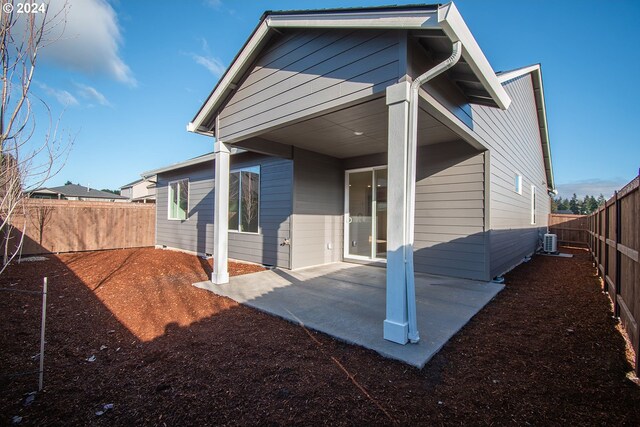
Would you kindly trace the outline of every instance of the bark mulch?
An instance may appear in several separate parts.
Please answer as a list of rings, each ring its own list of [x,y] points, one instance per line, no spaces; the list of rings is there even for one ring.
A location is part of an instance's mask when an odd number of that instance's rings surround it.
[[[212,267],[197,257],[170,251],[138,249],[49,256],[49,260],[11,266],[0,278],[1,288],[38,289],[44,274],[49,277],[45,387],[29,405],[25,394],[37,389],[37,376],[7,377],[11,374],[37,369],[40,300],[38,296],[12,292],[0,292],[0,424],[11,424],[13,416],[20,416],[22,425],[112,425],[317,424],[576,425],[640,425],[640,388],[626,376],[632,369],[625,357],[625,343],[618,331],[588,254],[584,249],[563,249],[576,255],[573,259],[536,256],[506,276],[506,288],[434,357],[422,371],[251,309],[190,285],[209,276]],[[232,263],[231,274],[249,273],[261,267]],[[114,407],[97,416],[107,403]],[[420,331],[424,340],[430,331]]]

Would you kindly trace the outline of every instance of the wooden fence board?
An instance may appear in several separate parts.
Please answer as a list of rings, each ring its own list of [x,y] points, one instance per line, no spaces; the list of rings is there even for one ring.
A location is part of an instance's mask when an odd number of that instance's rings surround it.
[[[587,245],[589,241],[588,231],[589,227],[589,217],[582,215],[554,214],[549,214],[549,225],[550,233],[557,234],[559,243],[566,244],[572,244]]]
[[[15,228],[13,236],[14,246],[19,240],[23,226],[25,231],[22,251],[22,255],[111,249],[153,246],[155,242],[155,204],[149,204],[58,200],[57,200],[30,199],[25,202],[25,209],[15,214],[12,223]]]
[[[611,199],[607,201],[605,206],[589,216],[587,223],[588,229],[588,240],[591,252],[605,282],[605,289],[608,293],[614,305],[614,315],[620,318],[621,323],[628,334],[636,354],[636,360],[635,364],[636,374],[640,374],[640,364],[638,360],[638,354],[640,350],[640,332],[638,328],[638,319],[640,319],[640,266],[638,260],[638,254],[640,250],[640,175],[617,192]]]

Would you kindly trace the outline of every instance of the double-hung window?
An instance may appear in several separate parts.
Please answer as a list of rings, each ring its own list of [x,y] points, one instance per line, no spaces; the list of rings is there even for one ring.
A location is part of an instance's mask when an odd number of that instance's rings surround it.
[[[260,169],[257,165],[256,167],[248,168],[234,171],[230,173],[229,190],[229,230],[243,232],[251,232],[255,233],[259,232],[259,214],[260,192]]]
[[[186,220],[189,206],[188,200],[189,198],[189,183],[188,179],[184,179],[180,180],[169,182],[169,195],[168,218],[174,220]]]

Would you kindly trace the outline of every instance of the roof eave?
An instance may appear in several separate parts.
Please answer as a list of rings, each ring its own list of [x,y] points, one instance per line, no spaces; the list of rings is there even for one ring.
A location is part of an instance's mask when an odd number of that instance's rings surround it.
[[[439,23],[442,29],[452,42],[461,41],[463,48],[463,57],[480,81],[498,107],[504,110],[508,109],[511,102],[510,98],[498,79],[494,71],[462,17],[454,3],[449,3],[439,8]]]
[[[546,105],[540,64],[533,65],[521,68],[500,74],[498,78],[501,84],[527,74],[531,74],[533,78],[534,95],[536,100],[540,134],[546,173],[548,189],[552,191],[556,189],[555,184],[551,151],[546,110]]]
[[[163,167],[151,170],[141,173],[141,177],[144,179],[163,173],[171,171],[212,161],[216,158],[214,153],[208,153],[188,160]],[[241,148],[233,147],[230,151],[230,155],[234,156],[238,154],[245,153],[247,150]]]

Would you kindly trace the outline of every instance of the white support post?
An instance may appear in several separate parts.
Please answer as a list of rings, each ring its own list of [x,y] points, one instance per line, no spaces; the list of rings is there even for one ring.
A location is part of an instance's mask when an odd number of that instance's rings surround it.
[[[384,339],[401,344],[406,344],[408,340],[408,323],[406,281],[405,258],[404,253],[408,244],[406,240],[407,215],[406,208],[406,187],[408,171],[407,161],[409,104],[410,84],[406,81],[387,88],[386,99],[388,110],[389,131],[388,137],[387,245],[386,294],[386,318],[384,322]]]
[[[221,141],[216,141],[214,145],[215,163],[215,183],[214,230],[214,260],[213,271],[211,281],[216,284],[223,284],[229,282],[228,266],[228,224],[229,194],[230,162],[230,154],[228,146]]]

